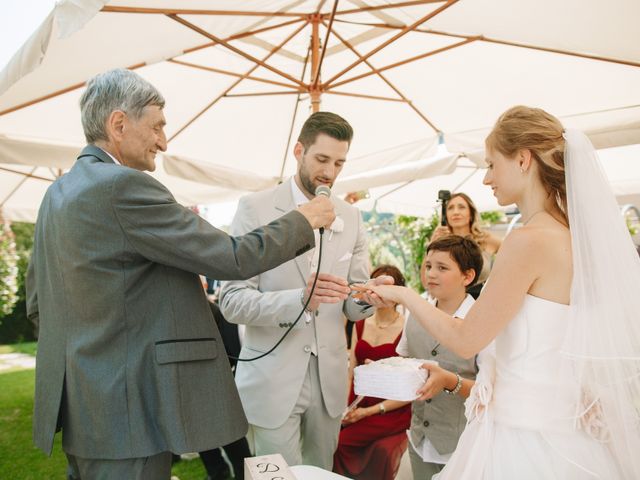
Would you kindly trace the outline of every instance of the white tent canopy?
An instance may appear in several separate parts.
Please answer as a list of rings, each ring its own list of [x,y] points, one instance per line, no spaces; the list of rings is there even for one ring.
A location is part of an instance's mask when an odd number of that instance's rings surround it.
[[[640,28],[640,3],[634,0],[615,0],[605,3],[594,0],[446,0],[385,1],[381,0],[256,0],[239,2],[228,0],[62,0],[0,74],[0,170],[0,201],[8,218],[33,218],[47,179],[67,169],[84,143],[77,104],[85,81],[95,74],[116,67],[131,67],[158,87],[165,97],[169,150],[159,158],[157,175],[183,204],[224,202],[274,183],[294,172],[293,137],[310,111],[311,101],[321,94],[321,109],[337,112],[349,120],[356,133],[339,191],[399,183],[444,173],[466,176],[469,165],[481,165],[484,135],[501,112],[515,104],[537,105],[561,117],[565,125],[586,130],[598,148],[640,143]],[[435,159],[439,134],[453,156]],[[10,171],[24,171],[40,178],[26,177]],[[315,40],[321,46],[309,49]]]
[[[491,189],[481,183],[486,171],[478,168],[473,162],[461,159],[453,173],[425,178],[420,178],[367,189],[370,198],[358,202],[358,206],[365,211],[375,209],[382,212],[392,212],[400,214],[429,217],[437,206],[438,190],[462,191],[470,196],[480,211],[498,209]],[[599,156],[607,176],[620,205],[632,204],[640,209],[640,144],[622,147],[616,147],[599,151]]]

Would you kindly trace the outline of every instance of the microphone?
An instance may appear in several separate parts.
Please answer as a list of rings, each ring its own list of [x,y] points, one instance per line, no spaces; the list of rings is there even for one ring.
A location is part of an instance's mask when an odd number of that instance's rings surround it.
[[[316,186],[315,192],[314,192],[316,197],[317,196],[321,195],[326,197],[329,198],[331,197],[331,188],[323,184]],[[319,232],[322,235],[324,232],[324,227],[320,227]]]
[[[316,186],[315,192],[314,192],[316,196],[321,195],[330,198],[331,194],[331,188],[323,184]]]

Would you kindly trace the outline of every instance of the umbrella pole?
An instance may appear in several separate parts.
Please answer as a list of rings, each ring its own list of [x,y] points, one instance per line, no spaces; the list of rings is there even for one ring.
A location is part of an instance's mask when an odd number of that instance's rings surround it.
[[[309,84],[309,89],[312,111],[314,113],[320,110],[321,98],[321,91],[319,87],[320,82],[318,77],[320,73],[319,69],[320,65],[320,51],[319,24],[321,20],[321,15],[312,15],[311,18],[312,31],[311,46],[311,81]]]

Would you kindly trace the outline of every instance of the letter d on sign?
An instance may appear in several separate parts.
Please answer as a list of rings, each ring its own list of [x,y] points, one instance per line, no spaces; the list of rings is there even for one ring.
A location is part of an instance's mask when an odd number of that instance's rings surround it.
[[[288,465],[281,454],[273,454],[264,456],[245,458],[244,469],[245,480],[298,480],[290,470]]]

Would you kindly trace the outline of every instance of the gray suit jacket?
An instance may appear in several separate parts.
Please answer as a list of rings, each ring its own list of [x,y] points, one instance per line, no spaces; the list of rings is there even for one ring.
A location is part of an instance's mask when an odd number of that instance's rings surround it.
[[[239,362],[235,379],[249,423],[266,428],[276,428],[282,425],[293,410],[304,380],[313,345],[317,348],[322,398],[330,415],[335,417],[343,413],[347,399],[347,376],[348,362],[343,316],[356,321],[370,315],[374,309],[364,309],[349,299],[337,304],[321,304],[309,324],[303,318],[272,354],[253,362]],[[270,349],[280,338],[302,309],[300,297],[310,273],[308,253],[248,280],[226,282],[222,287],[220,305],[227,321],[246,325],[241,358],[254,357]],[[351,282],[363,282],[369,278],[368,248],[359,210],[338,198],[332,198],[338,216],[345,225],[341,232],[327,229],[324,235],[321,271],[346,278]],[[257,193],[241,199],[231,230],[233,234],[241,234],[294,208],[290,179],[273,189]]]
[[[79,457],[110,459],[144,457],[168,450],[174,452],[201,451],[232,442],[245,434],[247,426],[223,346],[198,276],[202,273],[217,279],[249,278],[307,251],[314,243],[313,231],[300,212],[291,212],[270,225],[241,237],[230,237],[178,204],[167,189],[149,175],[115,163],[101,149],[88,145],[70,171],[50,186],[42,202],[35,231],[28,313],[39,314],[40,329],[37,356],[34,422],[34,442],[49,454],[58,421],[63,430],[63,450]]]

